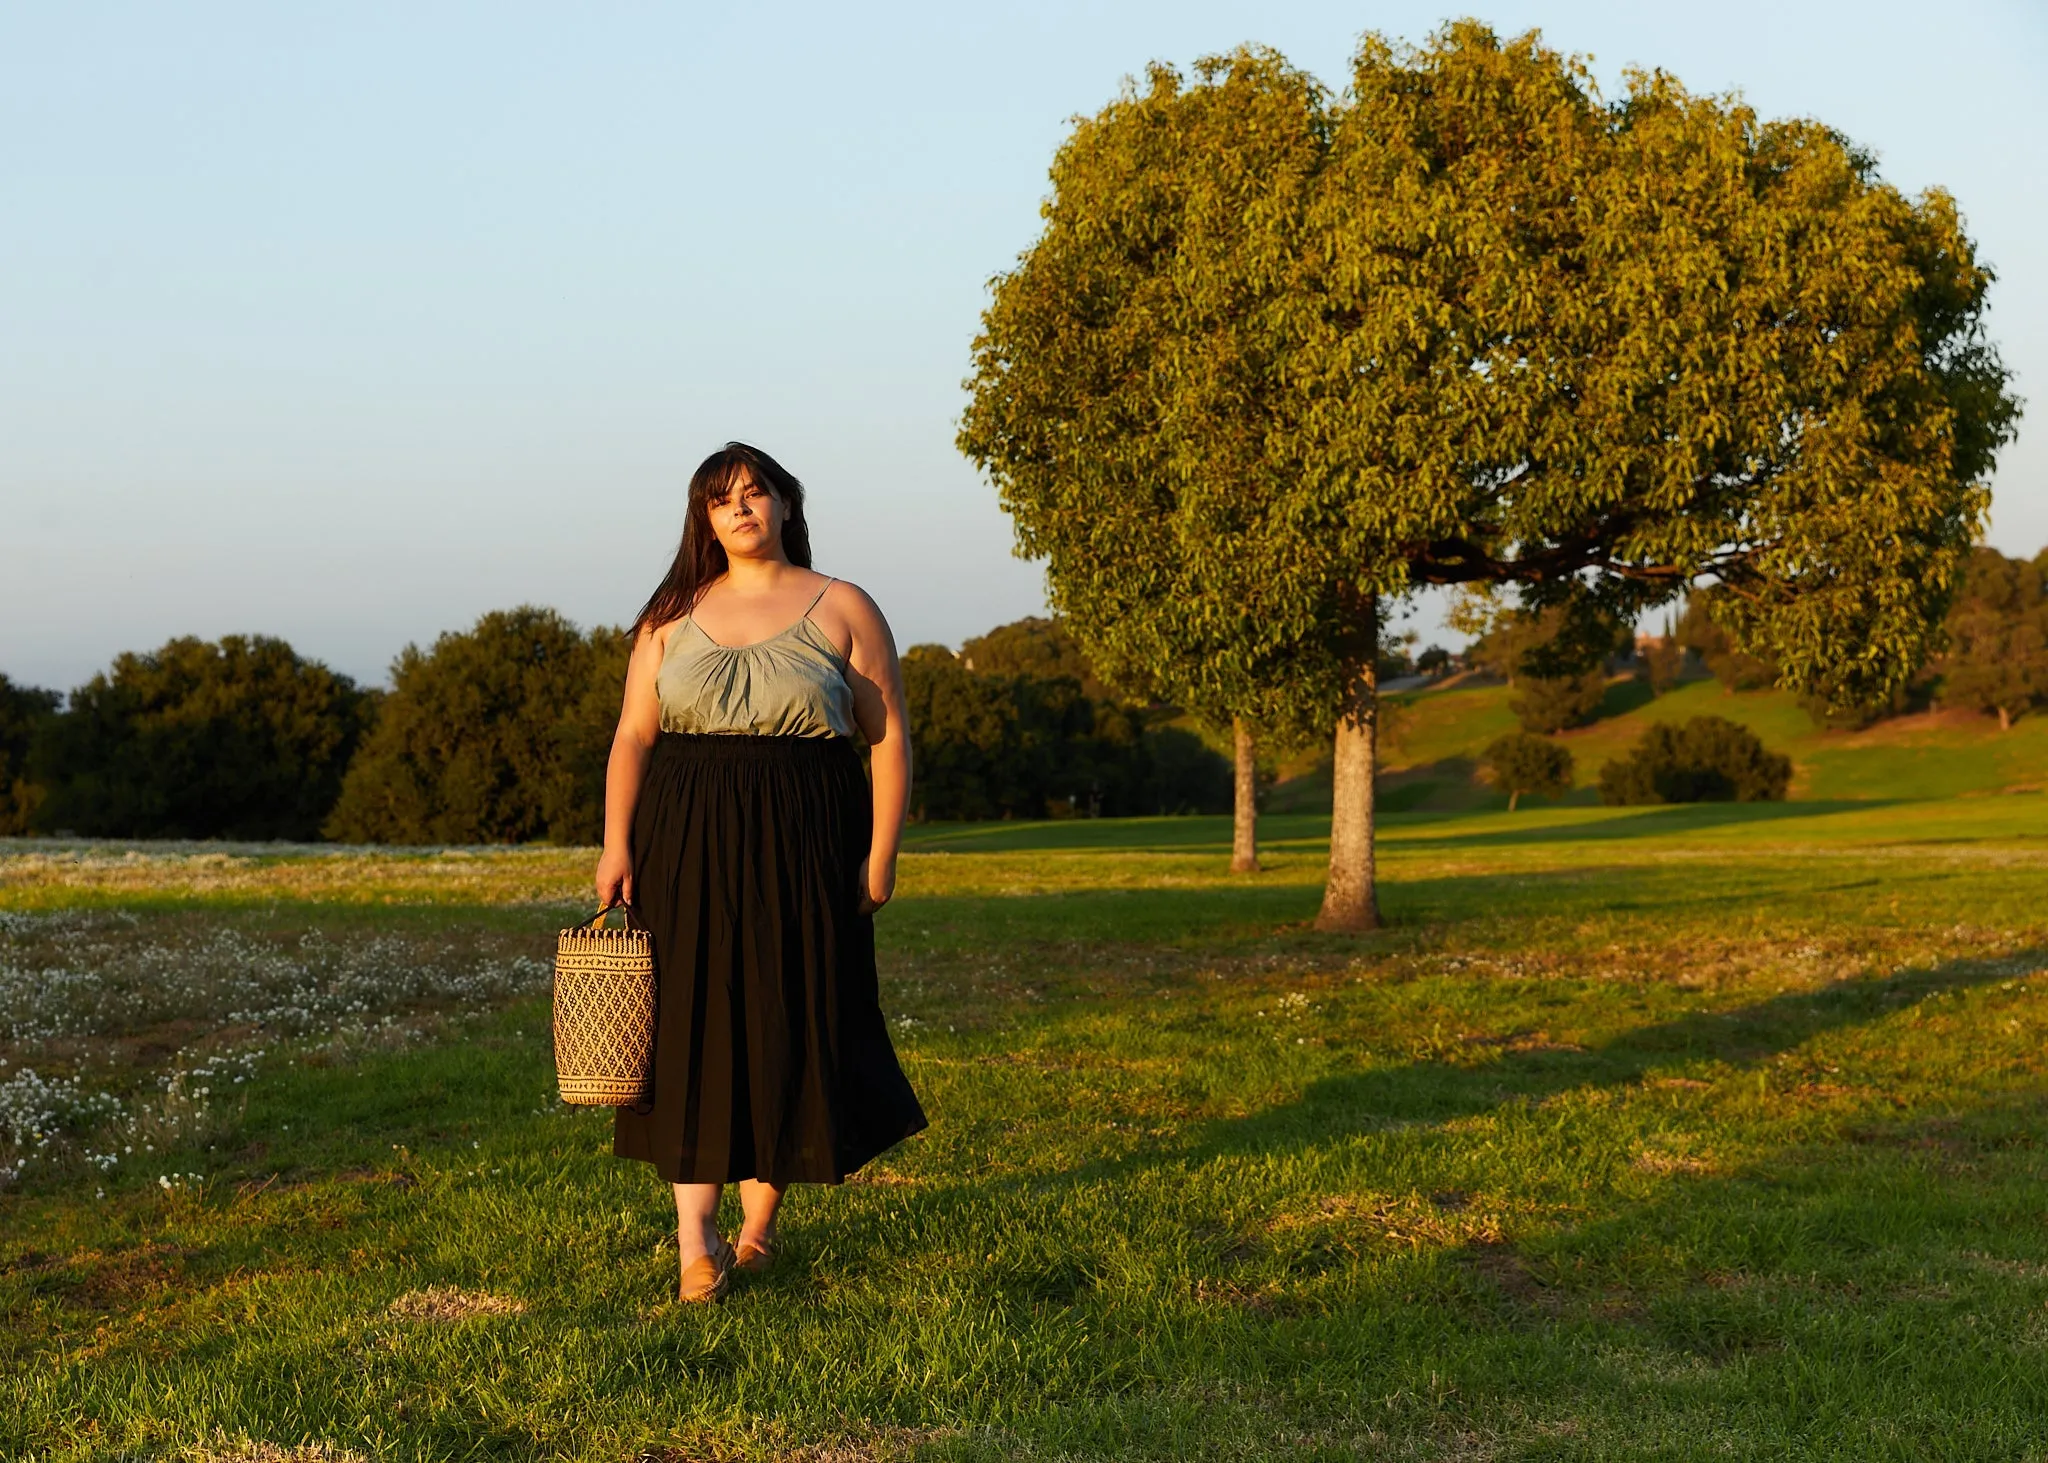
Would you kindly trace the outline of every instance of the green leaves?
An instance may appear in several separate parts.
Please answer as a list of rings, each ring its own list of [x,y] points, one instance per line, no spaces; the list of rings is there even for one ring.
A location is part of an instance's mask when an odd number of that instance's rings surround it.
[[[1780,801],[1785,798],[1794,768],[1786,755],[1769,751],[1752,728],[1712,715],[1692,717],[1682,725],[1653,723],[1627,755],[1603,765],[1598,781],[1602,803],[1614,805],[1724,801]]]
[[[14,789],[18,804],[37,829],[103,836],[266,839],[314,837],[335,799],[351,755],[375,711],[375,696],[274,637],[229,635],[214,643],[182,636],[149,653],[123,653],[109,669],[72,692],[66,710],[40,719],[29,746],[27,779],[41,794]]]
[[[329,837],[359,842],[488,843],[544,839],[559,843],[595,843],[601,838],[606,760],[615,728],[628,648],[623,632],[602,626],[584,634],[553,610],[528,606],[486,614],[468,632],[443,634],[427,652],[409,645],[392,666],[392,690],[347,774],[324,830]]]
[[[1937,664],[1941,672],[1940,698],[1944,704],[1997,714],[2004,729],[2015,717],[2048,700],[2048,553],[2033,562],[2007,558],[1991,548],[1974,550],[1964,583],[1945,625],[1948,648]]]
[[[1989,497],[1983,481],[2018,412],[1982,323],[1988,281],[1947,195],[1904,199],[1837,135],[1812,122],[1767,122],[1728,100],[1694,97],[1663,73],[1631,75],[1620,101],[1601,100],[1578,61],[1464,22],[1411,51],[1368,38],[1341,104],[1271,51],[1247,50],[1202,62],[1191,82],[1166,69],[1078,126],[1054,163],[1044,234],[993,288],[959,445],[988,471],[1016,525],[1020,552],[1047,560],[1050,596],[1098,666],[1121,686],[1271,725],[1326,729],[1363,654],[1352,606],[1422,584],[1512,585],[1526,606],[1629,619],[1703,581],[1725,587],[1723,620],[1741,651],[1776,666],[1784,683],[1839,704],[1883,699],[1924,659]]]
[[[1249,50],[1203,62],[1192,86],[1166,67],[1154,67],[1145,93],[1131,92],[1078,127],[1055,161],[1045,232],[1014,270],[995,281],[959,444],[988,471],[1016,525],[1020,552],[1047,560],[1050,599],[1104,677],[1129,694],[1167,698],[1221,724],[1241,715],[1270,727],[1327,724],[1339,670],[1320,633],[1332,607],[1324,587],[1300,566],[1301,529],[1283,509],[1298,467],[1273,449],[1296,402],[1287,378],[1285,317],[1299,280],[1303,219],[1328,143],[1324,98],[1314,82],[1272,53]]]
[[[1517,730],[1495,739],[1484,751],[1483,760],[1497,787],[1509,794],[1512,808],[1522,794],[1537,794],[1554,797],[1561,796],[1570,790],[1575,762],[1570,751],[1561,744],[1525,730]]]

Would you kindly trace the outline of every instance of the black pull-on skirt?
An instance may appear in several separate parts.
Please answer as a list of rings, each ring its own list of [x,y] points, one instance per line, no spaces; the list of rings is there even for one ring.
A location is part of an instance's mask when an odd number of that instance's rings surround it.
[[[858,914],[857,874],[871,841],[872,797],[857,753],[847,738],[663,733],[653,752],[634,818],[634,900],[651,933],[658,978],[655,1090],[650,1110],[617,1109],[614,1154],[651,1163],[669,1182],[835,1183],[927,1123],[893,1050],[879,1003],[872,918]]]

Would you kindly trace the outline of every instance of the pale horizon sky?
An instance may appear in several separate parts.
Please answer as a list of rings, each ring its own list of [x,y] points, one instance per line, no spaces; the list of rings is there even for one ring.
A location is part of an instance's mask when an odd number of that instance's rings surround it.
[[[177,634],[269,633],[370,684],[400,649],[519,602],[552,605],[583,625],[630,619],[673,553],[688,472],[727,437],[756,441],[807,482],[819,565],[872,591],[904,643],[960,640],[1043,607],[1040,568],[1017,560],[993,494],[952,446],[985,283],[1035,237],[1048,166],[1073,114],[1096,111],[1144,66],[1263,42],[1340,88],[1361,31],[1415,40],[1460,13],[1582,53],[1611,93],[1625,65],[1662,66],[1698,93],[1738,90],[1764,115],[1814,115],[1877,152],[1884,177],[1909,193],[1946,186],[1995,270],[1991,331],[2037,417],[2048,409],[2048,7],[2020,0],[1965,0],[1945,7],[1734,1],[1709,8],[1580,3],[1472,5],[1268,3],[796,6],[448,4],[31,4],[0,3],[0,673],[60,690]],[[2048,454],[2027,422],[1998,470],[1989,542],[2016,554],[2048,545]]]

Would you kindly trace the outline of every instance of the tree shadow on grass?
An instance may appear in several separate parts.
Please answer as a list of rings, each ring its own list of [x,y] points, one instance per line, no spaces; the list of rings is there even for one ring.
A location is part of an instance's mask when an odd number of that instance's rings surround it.
[[[2015,971],[2048,968],[2048,946],[1998,958],[1953,960],[1930,969],[1836,980],[1816,990],[1788,992],[1730,1011],[1700,1011],[1627,1031],[1602,1045],[1582,1050],[1554,1043],[1538,1031],[1474,1034],[1461,1040],[1474,1062],[1421,1059],[1403,1065],[1326,1077],[1311,1083],[1296,1099],[1244,1117],[1215,1121],[1199,1129],[1184,1144],[1084,1165],[1067,1176],[1075,1183],[1092,1183],[1151,1167],[1198,1166],[1223,1157],[1295,1155],[1375,1132],[1451,1123],[1518,1104],[1533,1105],[1575,1089],[1620,1088],[1641,1083],[1656,1069],[1704,1058],[1751,1071],[1823,1034],[1871,1022],[1951,992],[2014,978]]]
[[[1734,826],[1770,825],[1849,812],[1877,811],[1914,800],[1897,798],[1846,799],[1763,803],[1699,803],[1616,810],[1601,818],[1553,821],[1532,808],[1527,819],[1465,832],[1434,833],[1440,825],[1461,823],[1498,803],[1498,794],[1472,783],[1473,764],[1468,758],[1453,758],[1382,777],[1380,842],[1383,849],[1446,848],[1662,837]],[[1231,838],[1230,819],[1217,816],[917,825],[906,831],[906,853],[1227,853]],[[1330,822],[1327,812],[1262,814],[1259,831],[1261,847],[1300,853],[1326,849]],[[1471,805],[1452,807],[1419,806],[1438,786],[1469,786]]]
[[[1587,1447],[1543,1456],[1599,1458],[1601,1437],[1639,1440],[1646,1415],[1680,1418],[1727,1438],[1834,1437],[1814,1457],[2029,1456],[1861,1446],[1826,1429],[1891,1427],[1908,1419],[1964,1420],[2038,1443],[2048,1424],[2048,1367],[2024,1370],[2040,1295],[2011,1293],[2010,1276],[2048,1277],[2037,1221],[2044,1181],[2031,1154],[2048,1113],[2040,1093],[2005,1092],[1962,1114],[1868,1113],[1813,1151],[1762,1159],[1731,1172],[1687,1161],[1643,1171],[1647,1195],[1620,1189],[1513,1229],[1468,1213],[1468,1195],[1428,1189],[1427,1171],[1457,1172],[1460,1145],[1494,1139],[1457,1132],[1458,1121],[1536,1106],[1568,1092],[1627,1089],[1688,1060],[1708,1059],[1753,1072],[1816,1038],[2048,965],[2048,946],[1861,979],[1644,1025],[1584,1051],[1560,1046],[1529,1030],[1468,1038],[1467,1050],[1500,1053],[1479,1065],[1428,1059],[1314,1081],[1295,1100],[1195,1128],[1184,1141],[1016,1180],[1017,1200],[1055,1214],[1085,1209],[1081,1188],[1158,1192],[1146,1179],[1247,1159],[1224,1173],[1297,1173],[1284,1213],[1186,1211],[1197,1291],[1227,1302],[1214,1318],[1184,1323],[1233,1338],[1260,1321],[1287,1356],[1339,1355],[1344,1334],[1402,1337],[1398,1347],[1370,1346],[1328,1384],[1395,1395],[1442,1370],[1456,1382],[1465,1416],[1571,1416]],[[1377,1185],[1342,1150],[1375,1134],[1419,1145],[1385,1162],[1402,1176]],[[1288,1160],[1335,1160],[1322,1184]],[[1085,1260],[1070,1265],[1074,1299],[1091,1283]],[[1929,1305],[1958,1274],[1956,1302]]]
[[[1610,682],[1607,686],[1596,714],[1596,721],[1619,717],[1647,706],[1655,699],[1656,693],[1647,678],[1631,677]]]
[[[1364,953],[1432,948],[1463,932],[1485,942],[1507,922],[1641,919],[1644,929],[1668,937],[1675,921],[1704,918],[1747,921],[1761,911],[1785,912],[1790,900],[1797,927],[1826,918],[1867,919],[1883,900],[1947,878],[1943,868],[1887,868],[1882,874],[1823,864],[1789,896],[1784,864],[1747,864],[1732,850],[1724,861],[1608,862],[1571,867],[1404,877],[1397,865],[1379,885],[1386,927],[1366,935],[1331,935],[1310,929],[1322,895],[1318,885],[1271,882],[1197,886],[1057,889],[1015,895],[992,893],[907,894],[877,929],[884,958],[954,949],[974,953],[990,950],[1062,964],[1109,949],[1207,952],[1228,960],[1250,953],[1284,954],[1317,963],[1346,962]],[[1944,907],[1927,908],[1924,895],[1916,916],[1938,921],[1951,917]]]
[[[1229,852],[1232,840],[1232,821],[1227,815],[1178,815],[1151,817],[920,824],[905,830],[905,853],[1008,853],[1031,852],[1161,853]],[[1328,814],[1267,814],[1261,818],[1261,840],[1266,843],[1328,837]]]
[[[1470,832],[1385,839],[1386,845],[1403,850],[1467,848],[1504,845],[1624,840],[1672,836],[1738,826],[1765,826],[1849,812],[1876,811],[1906,801],[1901,798],[1820,802],[1722,803],[1677,804],[1623,811],[1595,820],[1533,823],[1526,827],[1492,828]]]

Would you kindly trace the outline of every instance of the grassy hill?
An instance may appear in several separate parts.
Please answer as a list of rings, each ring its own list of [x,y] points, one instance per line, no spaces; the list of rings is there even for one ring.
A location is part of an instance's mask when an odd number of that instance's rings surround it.
[[[1791,694],[1780,691],[1727,693],[1713,680],[1692,681],[1658,697],[1641,681],[1619,680],[1610,685],[1601,715],[1592,725],[1561,734],[1575,758],[1577,787],[1569,802],[1592,802],[1600,767],[1629,749],[1649,724],[1712,714],[1749,726],[1772,748],[1792,756],[1796,770],[1791,796],[1799,801],[1950,797],[2039,789],[2048,783],[2048,717],[2025,718],[2002,734],[1992,718],[1956,712],[1933,712],[1896,718],[1859,731],[1819,730]],[[1390,698],[1389,747],[1384,754],[1383,804],[1390,810],[1465,811],[1505,805],[1505,799],[1477,778],[1477,762],[1487,743],[1515,726],[1506,685],[1470,681]],[[1308,812],[1328,807],[1329,777],[1326,761],[1301,769],[1276,788],[1271,806],[1278,812]]]

